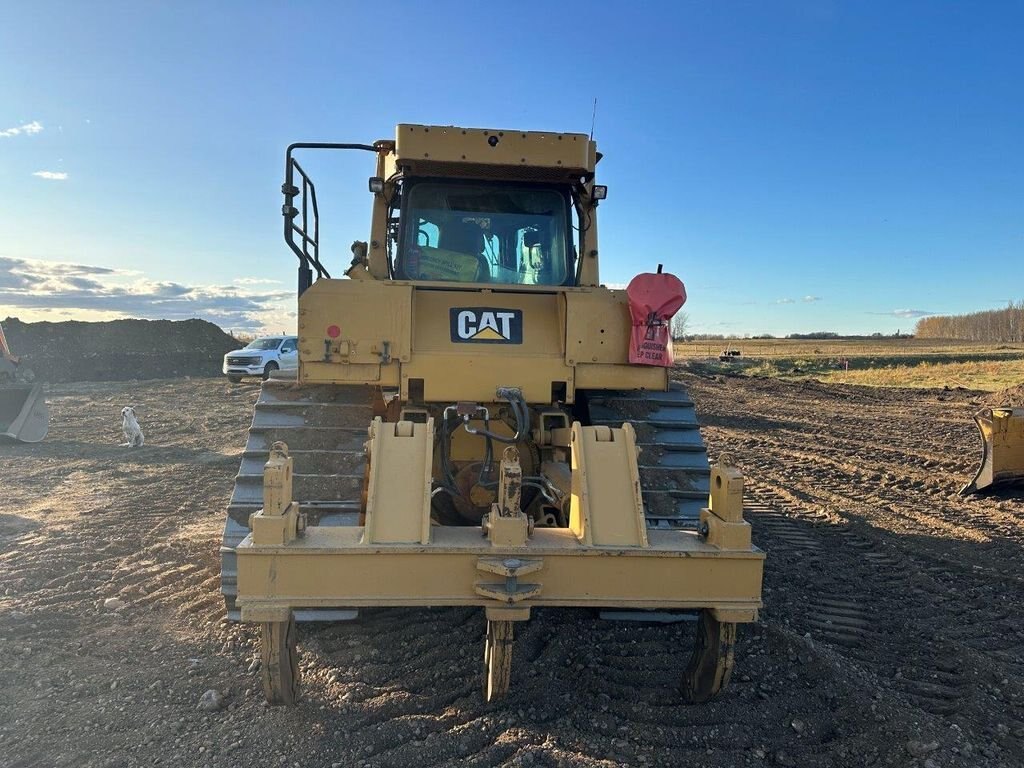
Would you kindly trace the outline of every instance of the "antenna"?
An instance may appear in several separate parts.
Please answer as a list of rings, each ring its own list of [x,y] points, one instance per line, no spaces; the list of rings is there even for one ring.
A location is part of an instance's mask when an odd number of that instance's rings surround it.
[[[595,97],[593,102],[592,123],[590,135],[590,140],[593,141],[594,130],[596,122],[597,96]]]

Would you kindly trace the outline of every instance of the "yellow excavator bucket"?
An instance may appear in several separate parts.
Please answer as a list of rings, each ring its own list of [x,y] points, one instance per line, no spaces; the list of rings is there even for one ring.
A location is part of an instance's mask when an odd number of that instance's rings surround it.
[[[987,408],[978,412],[974,417],[980,431],[983,443],[982,463],[974,479],[961,490],[962,495],[980,491],[997,484],[1024,483],[1024,408]]]

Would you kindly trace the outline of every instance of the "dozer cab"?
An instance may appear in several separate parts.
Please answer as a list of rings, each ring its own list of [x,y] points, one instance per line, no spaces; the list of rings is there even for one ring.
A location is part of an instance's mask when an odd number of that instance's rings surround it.
[[[608,189],[595,184],[596,146],[586,135],[399,125],[395,139],[371,144],[292,144],[285,155],[284,238],[298,260],[299,375],[264,382],[228,511],[223,544],[223,588],[229,617],[261,624],[263,688],[271,703],[291,703],[299,693],[295,621],[351,618],[365,606],[480,606],[486,619],[484,697],[499,698],[509,687],[515,622],[528,620],[534,608],[576,606],[637,612],[686,611],[698,613],[696,645],[681,676],[684,701],[704,701],[719,692],[730,678],[737,624],[755,621],[761,604],[763,559],[743,518],[741,471],[725,456],[711,468],[690,398],[668,375],[672,359],[669,322],[686,298],[682,282],[659,269],[637,276],[624,291],[600,286],[597,210]],[[343,279],[333,278],[321,257],[316,186],[296,156],[311,151],[358,150],[375,155],[369,240],[356,243]]]
[[[0,326],[0,440],[12,440],[29,443],[42,441],[48,433],[49,415],[42,385],[36,381],[34,373],[21,360],[10,351],[2,326]]]

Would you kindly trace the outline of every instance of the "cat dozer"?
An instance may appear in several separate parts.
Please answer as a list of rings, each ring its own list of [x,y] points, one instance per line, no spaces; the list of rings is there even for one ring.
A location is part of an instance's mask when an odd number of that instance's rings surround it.
[[[982,461],[976,476],[961,491],[962,496],[991,488],[1024,483],[1024,408],[998,407],[981,409],[974,417],[982,439]]]
[[[730,678],[737,624],[755,621],[761,604],[763,559],[743,518],[743,476],[727,456],[710,467],[692,401],[668,375],[672,360],[669,321],[686,299],[682,281],[658,269],[635,277],[625,291],[600,286],[597,210],[608,189],[595,183],[596,145],[587,135],[399,125],[395,139],[369,144],[292,144],[285,155],[284,238],[298,260],[298,377],[264,382],[228,512],[223,547],[223,589],[230,617],[261,624],[263,687],[270,703],[291,703],[298,697],[297,620],[351,618],[366,606],[479,606],[486,621],[483,690],[490,701],[509,689],[515,625],[537,608],[581,606],[649,617],[689,611],[698,618],[695,648],[679,665],[683,701],[701,702],[720,692]],[[321,259],[317,191],[303,164],[313,151],[363,150],[375,156],[370,237],[352,246],[353,258],[338,280]]]
[[[29,443],[40,442],[48,434],[49,414],[42,385],[36,381],[34,373],[16,356],[11,353],[1,325],[0,328],[0,440],[5,439]]]

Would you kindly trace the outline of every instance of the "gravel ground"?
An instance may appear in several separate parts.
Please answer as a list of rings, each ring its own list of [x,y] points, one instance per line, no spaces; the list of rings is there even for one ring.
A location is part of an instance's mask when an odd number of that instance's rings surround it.
[[[974,393],[876,389],[680,375],[698,404],[712,456],[725,449],[737,456],[749,479],[748,505],[757,543],[768,552],[762,622],[742,629],[733,684],[719,700],[696,708],[679,705],[674,689],[691,647],[692,623],[658,626],[604,622],[585,610],[543,610],[517,632],[512,694],[500,704],[483,704],[479,689],[484,620],[478,610],[375,610],[350,623],[300,628],[304,698],[294,709],[267,708],[259,688],[258,652],[251,627],[222,622],[217,553],[223,515],[257,389],[208,379],[58,385],[51,390],[52,429],[45,443],[0,447],[0,765],[7,766],[440,766],[445,765],[602,766],[1021,766],[1024,762],[1023,501],[1008,495],[965,499],[956,496],[979,453],[971,417]],[[119,407],[134,404],[147,435],[144,449],[120,449]]]

